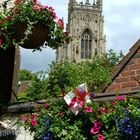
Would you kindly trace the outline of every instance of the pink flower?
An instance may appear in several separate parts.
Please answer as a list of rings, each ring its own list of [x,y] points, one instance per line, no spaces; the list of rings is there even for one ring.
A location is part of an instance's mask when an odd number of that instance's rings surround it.
[[[102,134],[98,134],[98,140],[104,140],[104,136]]]
[[[88,113],[93,112],[93,111],[92,107],[86,107],[86,112]]]
[[[21,1],[22,0],[15,0],[15,5],[19,4]]]
[[[7,16],[6,19],[8,22],[11,18],[11,16]]]
[[[62,27],[63,30],[64,28],[64,24],[62,19],[58,19],[58,21],[57,22],[60,27]]]
[[[128,107],[126,107],[125,110],[128,111],[129,111]]]
[[[44,106],[45,109],[48,109],[49,107],[50,106],[46,103]]]
[[[98,108],[98,111],[103,114],[106,113],[108,113],[107,107],[103,107],[105,108]]]
[[[3,40],[1,38],[0,40],[0,45],[4,44],[3,43]]]
[[[116,104],[115,101],[110,101],[110,104],[113,106]]]
[[[27,119],[27,116],[21,116],[23,124]]]
[[[35,115],[31,115],[30,118],[32,119],[36,119],[38,117]]]
[[[99,133],[101,127],[101,123],[96,121],[94,124],[95,125],[91,128],[90,132],[91,134],[95,134]]]
[[[38,124],[36,120],[30,120],[30,122],[32,126],[36,126]]]
[[[44,6],[45,10],[46,9],[50,8],[48,6]]]
[[[123,96],[116,96],[116,99],[120,101],[121,101],[125,100],[125,97]]]

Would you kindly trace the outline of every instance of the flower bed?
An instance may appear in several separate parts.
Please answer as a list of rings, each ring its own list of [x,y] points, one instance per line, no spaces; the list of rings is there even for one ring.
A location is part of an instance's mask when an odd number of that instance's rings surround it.
[[[57,140],[59,139],[64,140],[69,140],[73,139],[78,140],[78,139],[83,140],[111,140],[131,140],[140,139],[140,109],[139,100],[129,97],[120,96],[116,96],[116,99],[112,101],[108,101],[101,105],[93,100],[96,97],[91,94],[90,95],[92,102],[84,105],[81,109],[80,113],[76,116],[73,114],[63,99],[56,99],[55,101],[48,103],[41,107],[37,109],[34,113],[28,114],[24,114],[21,116],[20,123],[22,125],[32,133],[35,132],[34,139],[43,140],[52,140],[50,139]]]

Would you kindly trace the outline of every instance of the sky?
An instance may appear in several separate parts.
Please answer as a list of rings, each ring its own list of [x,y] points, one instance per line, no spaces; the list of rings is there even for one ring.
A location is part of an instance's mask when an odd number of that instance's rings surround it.
[[[106,36],[106,50],[112,49],[116,52],[120,52],[122,50],[124,54],[127,54],[129,50],[135,43],[140,37],[140,15],[139,17],[140,9],[140,0],[103,0],[103,6],[104,26],[104,33]],[[47,69],[48,71],[49,65],[53,62],[51,61],[55,61],[55,50],[51,50],[51,49],[47,47],[40,52],[41,51],[32,52],[32,50],[29,50],[21,48],[21,69],[26,69],[34,72],[42,70],[46,71]],[[65,25],[67,22],[67,18],[68,0],[38,0],[44,5],[52,6],[55,10],[56,13],[59,18],[63,17]],[[77,0],[77,3],[81,1],[85,2],[85,0]],[[92,0],[88,0],[92,3],[94,1]]]

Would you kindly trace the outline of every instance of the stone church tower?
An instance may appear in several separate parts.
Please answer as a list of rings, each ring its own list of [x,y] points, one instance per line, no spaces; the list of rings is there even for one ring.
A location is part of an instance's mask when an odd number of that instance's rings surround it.
[[[85,2],[80,1],[82,2],[79,3],[75,1],[77,0],[69,0],[68,11],[68,19],[67,30],[73,38],[72,42],[57,49],[56,54],[56,59],[57,63],[60,63],[63,59],[67,59],[73,62],[79,63],[79,62],[92,59],[93,56],[95,55],[99,55],[105,53],[105,39],[103,26],[104,22],[104,18],[102,15],[102,11],[103,1],[101,0],[93,0],[91,3],[91,0],[85,0]]]

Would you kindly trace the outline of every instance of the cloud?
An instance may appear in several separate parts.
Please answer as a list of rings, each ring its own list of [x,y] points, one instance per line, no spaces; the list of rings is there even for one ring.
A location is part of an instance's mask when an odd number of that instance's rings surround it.
[[[105,33],[107,37],[106,48],[107,50],[111,48],[117,52],[121,50],[126,54],[132,46],[140,37],[140,15],[139,17],[140,9],[140,1],[138,0],[103,0],[103,5],[104,25],[104,33]],[[21,51],[22,60],[21,61],[21,68],[25,68],[33,71],[37,71],[43,69],[43,70],[47,70],[48,68],[48,64],[55,60],[55,51],[48,48],[47,48],[40,52],[36,52],[32,53],[31,51],[23,49]],[[60,18],[64,17],[64,21],[66,25],[67,19],[68,0],[40,0],[41,3],[51,6],[54,8],[59,18]],[[85,2],[85,0],[77,0],[78,2],[82,1]],[[91,3],[94,0],[90,0]]]
[[[25,69],[35,72],[41,70],[47,70],[49,67],[49,63],[50,65],[52,61],[55,61],[55,51],[49,48],[46,48],[42,49],[41,53],[40,51],[31,52],[33,51],[31,50],[21,48],[21,69]]]

